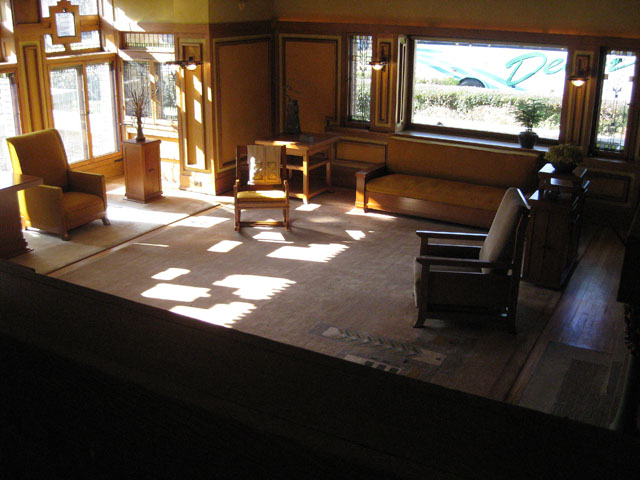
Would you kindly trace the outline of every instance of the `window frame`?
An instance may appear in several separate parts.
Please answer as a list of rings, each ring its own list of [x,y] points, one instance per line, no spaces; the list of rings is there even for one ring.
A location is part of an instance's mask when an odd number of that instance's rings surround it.
[[[347,82],[346,87],[347,91],[345,96],[346,100],[345,113],[345,124],[350,127],[366,129],[370,128],[373,115],[373,88],[374,76],[372,71],[371,75],[369,91],[369,120],[360,121],[358,120],[354,120],[351,115],[352,91],[352,40],[356,37],[369,37],[371,40],[371,51],[373,56],[375,37],[376,35],[364,33],[347,33],[346,50],[347,48],[346,61]]]
[[[602,46],[598,53],[598,69],[597,73],[594,100],[592,106],[593,116],[591,124],[589,147],[589,154],[594,157],[625,161],[630,162],[634,160],[637,148],[638,134],[638,130],[640,127],[640,108],[638,107],[640,100],[640,47],[631,48],[623,45],[614,45],[612,46]],[[634,52],[636,56],[636,60],[633,77],[632,94],[630,101],[624,147],[622,152],[601,150],[596,147],[598,126],[601,108],[602,93],[605,79],[606,58],[607,54],[612,51],[629,51]]]
[[[14,114],[15,130],[17,135],[21,134],[23,130],[22,119],[22,114],[20,110],[19,96],[20,94],[18,80],[18,73],[17,68],[13,65],[9,66],[5,65],[0,65],[0,74],[11,75],[10,87],[11,89]],[[9,159],[8,165],[11,170],[11,162]],[[0,140],[5,144],[4,140]]]
[[[558,140],[540,137],[535,145],[551,145],[558,144],[564,137],[566,129],[566,106],[569,93],[568,70],[572,48],[569,42],[546,42],[541,39],[532,38],[529,42],[521,38],[516,40],[501,37],[492,39],[490,35],[476,38],[470,37],[457,37],[418,35],[407,35],[408,44],[407,69],[407,84],[405,101],[406,119],[405,130],[413,130],[433,134],[472,139],[491,140],[508,143],[517,143],[517,134],[486,131],[416,123],[414,122],[413,107],[414,81],[416,50],[417,41],[422,40],[434,42],[459,42],[481,44],[481,43],[528,47],[553,48],[565,49],[567,53],[567,59],[564,88],[562,98]]]
[[[158,110],[162,107],[162,102],[158,94],[157,86],[161,77],[161,65],[166,63],[143,52],[139,52],[135,55],[130,55],[130,58],[122,59],[122,89],[123,95],[122,114],[126,124],[134,121],[135,117],[126,113],[126,96],[125,89],[124,66],[126,62],[132,62],[147,63],[149,66],[149,75],[154,79],[150,82],[151,94],[151,116],[144,116],[145,121],[147,126],[168,127],[177,128],[178,124],[178,115],[175,120],[158,118]],[[176,106],[178,103],[178,99],[176,99]]]

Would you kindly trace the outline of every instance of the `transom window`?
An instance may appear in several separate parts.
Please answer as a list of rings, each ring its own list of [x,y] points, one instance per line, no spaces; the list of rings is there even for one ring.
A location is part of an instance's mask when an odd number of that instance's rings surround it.
[[[98,11],[97,0],[70,0],[71,5],[78,5],[80,15],[97,15]],[[49,7],[57,5],[60,0],[41,0],[41,5],[42,17],[49,17]]]
[[[558,139],[559,135],[561,110],[565,84],[567,50],[560,48],[465,42],[451,42],[416,39],[414,43],[414,58],[412,100],[412,124],[425,126],[508,134],[517,134],[525,128],[515,123],[514,108],[519,102],[534,99],[542,104],[544,111],[544,119],[534,130],[541,138]]]
[[[604,58],[604,70],[600,86],[600,92],[594,144],[594,149],[599,153],[619,155],[624,154],[627,143],[629,116],[629,107],[632,101],[634,89],[634,82],[637,59],[636,52],[608,50]]]

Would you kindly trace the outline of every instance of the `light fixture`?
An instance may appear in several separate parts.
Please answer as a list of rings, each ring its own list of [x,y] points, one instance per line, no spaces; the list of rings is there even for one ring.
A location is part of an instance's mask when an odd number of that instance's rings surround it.
[[[576,55],[576,58],[574,71],[574,75],[570,76],[569,79],[572,85],[576,87],[582,87],[586,82],[589,76],[589,69],[590,59],[589,55]]]
[[[167,62],[167,64],[176,65],[186,69],[192,71],[196,69],[198,65],[202,65],[203,64],[202,60],[195,60],[193,56],[189,56],[187,60],[178,60]]]
[[[371,65],[373,70],[380,71],[385,71],[386,69],[387,61],[385,57],[383,57],[379,60],[374,60],[372,59],[369,63],[369,65]]]

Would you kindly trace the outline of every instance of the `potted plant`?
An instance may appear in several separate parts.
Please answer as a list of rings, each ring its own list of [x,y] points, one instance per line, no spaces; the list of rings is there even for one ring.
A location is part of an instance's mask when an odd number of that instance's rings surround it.
[[[544,118],[545,112],[544,104],[538,100],[532,99],[518,101],[517,105],[516,103],[514,115],[517,122],[525,127],[525,131],[521,132],[518,137],[521,147],[526,148],[533,148],[537,142],[538,136],[533,130],[533,128],[538,127]]]
[[[561,144],[550,147],[545,156],[545,160],[553,165],[557,173],[569,173],[573,171],[578,164],[582,163],[583,159],[583,153],[580,147],[568,144]]]

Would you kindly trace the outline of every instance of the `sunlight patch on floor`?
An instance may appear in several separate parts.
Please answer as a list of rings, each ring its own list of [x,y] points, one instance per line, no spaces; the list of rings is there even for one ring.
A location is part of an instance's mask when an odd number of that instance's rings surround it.
[[[346,213],[348,215],[364,216],[389,220],[395,220],[396,218],[395,216],[387,214],[370,212],[365,212],[361,209],[355,207]]]
[[[352,239],[356,240],[360,240],[366,237],[366,235],[363,231],[359,230],[346,230],[346,232]]]
[[[170,309],[170,311],[179,314],[212,324],[229,328],[239,320],[256,308],[253,304],[245,302],[233,302],[229,304],[217,304],[208,309],[197,308],[188,306],[176,306]]]
[[[144,243],[142,242],[133,242],[134,245],[147,246],[158,247],[165,248],[169,248],[169,245],[165,244]]]
[[[205,216],[192,216],[180,221],[179,221],[172,225],[169,226],[173,227],[178,226],[185,227],[204,228],[208,228],[230,220],[231,219],[226,218]]]
[[[148,298],[152,298],[162,300],[178,301],[183,302],[192,302],[199,298],[206,298],[210,297],[210,288],[204,288],[172,284],[160,283],[142,293],[141,296]]]
[[[226,240],[222,240],[208,249],[206,250],[210,252],[223,253],[227,253],[236,247],[242,244],[243,242],[238,241]]]
[[[326,263],[327,262],[349,247],[341,244],[311,244],[306,247],[300,247],[288,246],[282,247],[267,255],[268,257],[293,260],[297,260]]]
[[[214,282],[213,285],[222,287],[235,288],[234,294],[244,299],[253,300],[266,300],[297,282],[287,279],[263,276],[234,274],[228,276],[223,280]]]
[[[132,223],[134,222],[141,223],[164,224],[168,224],[176,221],[184,217],[187,213],[174,213],[149,210],[144,210],[116,205],[112,205],[107,207],[107,215],[111,221],[120,221]]]
[[[253,239],[264,242],[283,243],[295,243],[290,241],[286,241],[284,236],[282,233],[274,231],[263,231],[258,234],[253,236]]]
[[[297,211],[314,211],[322,206],[319,204],[310,203],[308,204],[304,204],[294,209]]]
[[[157,280],[171,281],[183,275],[190,273],[190,270],[186,269],[178,268],[168,268],[167,270],[157,273],[150,278]]]

